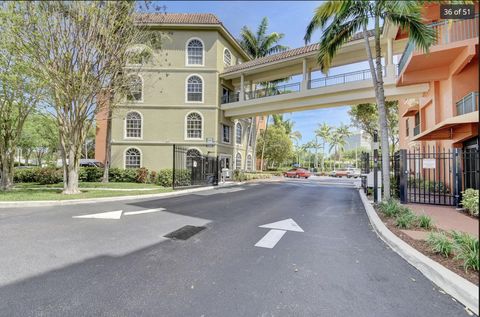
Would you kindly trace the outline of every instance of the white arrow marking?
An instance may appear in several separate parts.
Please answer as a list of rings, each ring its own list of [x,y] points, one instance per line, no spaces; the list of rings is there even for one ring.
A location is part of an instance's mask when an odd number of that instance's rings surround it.
[[[164,208],[159,208],[155,209],[149,209],[137,211],[125,212],[122,214],[127,216],[130,215],[136,215],[140,214],[151,213],[160,211],[164,211],[166,209]]]
[[[100,213],[83,215],[79,216],[73,216],[73,218],[85,218],[104,219],[111,219],[118,220],[120,219],[122,214],[122,210],[116,210],[118,211],[113,211]]]
[[[303,232],[305,231],[292,219],[290,218],[284,220],[272,223],[259,226],[259,227],[263,228],[276,229],[288,231]]]
[[[274,247],[283,236],[286,232],[287,231],[282,230],[278,230],[272,229],[261,239],[254,245],[257,247],[270,248],[270,249]]]
[[[261,239],[254,245],[258,247],[269,248],[273,248],[279,241],[287,231],[304,232],[304,231],[293,219],[289,218],[284,220],[272,223],[259,226],[259,227],[272,229]]]

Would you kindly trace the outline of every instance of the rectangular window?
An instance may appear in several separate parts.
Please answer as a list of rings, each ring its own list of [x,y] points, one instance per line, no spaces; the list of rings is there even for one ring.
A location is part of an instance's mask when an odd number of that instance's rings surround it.
[[[406,137],[410,136],[409,135],[409,120],[407,117],[406,122]]]
[[[223,134],[222,132],[222,142],[225,143],[230,143],[231,131],[231,127],[227,125],[222,125],[223,129],[222,127]]]

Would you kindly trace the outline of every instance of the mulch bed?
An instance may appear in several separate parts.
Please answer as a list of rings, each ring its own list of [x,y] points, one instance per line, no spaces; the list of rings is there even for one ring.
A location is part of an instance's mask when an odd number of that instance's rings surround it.
[[[452,271],[478,286],[479,286],[479,272],[469,270],[466,272],[462,266],[462,261],[454,259],[454,256],[450,256],[448,259],[439,254],[434,253],[429,246],[426,241],[420,240],[416,240],[405,234],[401,230],[396,227],[394,218],[389,218],[385,216],[375,208],[378,215],[387,227],[391,231],[400,238],[414,248],[425,255]],[[410,230],[423,231],[429,231],[422,228],[415,228]]]

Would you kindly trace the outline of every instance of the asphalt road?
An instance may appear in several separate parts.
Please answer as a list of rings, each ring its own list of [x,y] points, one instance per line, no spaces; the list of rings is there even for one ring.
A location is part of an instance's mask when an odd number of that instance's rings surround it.
[[[73,206],[0,210],[0,316],[229,316],[468,316],[462,306],[443,293],[420,273],[387,247],[372,230],[356,189],[346,180],[322,181],[311,179],[269,183],[250,184],[228,188],[223,188],[172,198]],[[254,246],[269,230],[258,226],[292,218],[305,232],[287,231],[272,249]],[[166,234],[186,225],[207,227],[186,241],[163,238]],[[75,216],[123,210],[118,219],[71,218]],[[164,210],[136,214],[125,213],[164,207]]]

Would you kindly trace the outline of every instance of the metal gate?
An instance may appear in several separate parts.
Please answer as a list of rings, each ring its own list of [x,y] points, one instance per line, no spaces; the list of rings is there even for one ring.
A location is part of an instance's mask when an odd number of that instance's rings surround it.
[[[198,150],[177,145],[173,145],[173,162],[172,185],[173,188],[180,188],[196,186],[200,187],[203,186],[214,186],[218,185],[218,157],[202,155]]]
[[[460,149],[456,148],[447,150],[427,147],[421,151],[415,150],[411,151],[401,150],[390,157],[391,187],[391,197],[399,198],[402,203],[411,203],[456,206],[460,206],[462,190],[468,188],[479,189],[479,152],[477,148],[467,149]],[[362,153],[362,173],[367,174],[373,169],[373,161],[368,153]],[[381,173],[381,163],[378,171]]]

